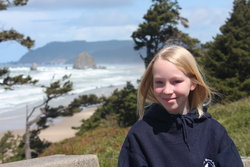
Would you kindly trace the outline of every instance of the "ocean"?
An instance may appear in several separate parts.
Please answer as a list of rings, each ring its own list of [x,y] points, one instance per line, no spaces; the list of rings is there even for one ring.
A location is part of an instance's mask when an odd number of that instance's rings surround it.
[[[124,87],[129,80],[134,86],[137,86],[137,81],[142,75],[144,71],[144,64],[136,64],[134,65],[101,65],[107,67],[104,69],[90,69],[78,70],[72,68],[73,65],[42,66],[39,66],[36,71],[31,71],[29,67],[23,67],[17,66],[9,67],[10,72],[10,76],[15,76],[21,74],[25,76],[30,75],[34,79],[40,80],[36,85],[24,85],[14,86],[12,90],[6,90],[2,87],[0,87],[0,131],[12,130],[17,129],[23,129],[25,124],[25,118],[26,110],[29,111],[35,106],[41,103],[45,97],[44,90],[41,86],[42,85],[48,86],[51,82],[61,79],[65,75],[70,75],[70,79],[73,83],[73,89],[67,97],[63,97],[61,97],[53,102],[54,106],[58,105],[62,105],[61,102],[65,105],[70,103],[73,99],[81,94],[88,94],[93,93],[99,96],[103,95],[107,96],[115,89]],[[65,98],[68,100],[65,102]]]

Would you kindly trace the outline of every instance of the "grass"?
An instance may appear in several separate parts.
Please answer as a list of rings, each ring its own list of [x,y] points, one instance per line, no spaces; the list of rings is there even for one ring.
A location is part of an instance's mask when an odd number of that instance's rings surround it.
[[[225,127],[227,131],[229,136],[233,139],[241,156],[250,156],[250,97],[241,100],[223,105],[216,105],[209,108],[209,113]]]
[[[69,139],[67,139],[61,142],[52,144],[44,153],[39,156],[45,156],[57,154],[74,155],[92,154],[96,154],[98,156],[99,162],[101,167],[113,167],[117,166],[117,161],[121,147],[129,128],[109,127],[101,127],[103,128],[99,128],[86,132],[81,136],[74,137]]]
[[[97,154],[99,161],[101,167],[113,167],[117,166],[117,162],[119,154],[120,149],[129,129],[130,128],[120,128],[115,126],[113,127],[102,127],[87,131],[83,135],[71,138],[58,143],[53,144],[40,156],[44,156],[56,154],[76,155],[89,154]],[[222,124],[226,128],[229,135],[234,141],[242,157],[243,156],[250,156],[250,96],[249,98],[243,99],[236,102],[230,103],[223,105],[215,105],[209,108],[209,113]]]

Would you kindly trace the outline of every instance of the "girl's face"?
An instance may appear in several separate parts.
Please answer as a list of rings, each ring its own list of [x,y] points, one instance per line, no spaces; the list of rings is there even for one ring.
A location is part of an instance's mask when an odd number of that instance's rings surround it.
[[[167,61],[160,58],[155,61],[155,62],[153,66],[153,85],[154,95],[156,99],[160,102],[169,113],[176,114],[187,114],[189,111],[189,101],[188,99],[190,91],[194,90],[196,86],[197,85],[193,83],[189,77],[188,77],[180,70],[173,64],[168,61]]]

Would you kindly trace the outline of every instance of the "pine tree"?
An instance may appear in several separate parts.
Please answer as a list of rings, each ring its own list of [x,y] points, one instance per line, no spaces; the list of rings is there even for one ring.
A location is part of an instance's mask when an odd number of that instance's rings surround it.
[[[6,154],[11,150],[13,145],[14,135],[9,131],[7,132],[3,135],[4,136],[0,138],[0,157],[1,163],[4,163],[6,158],[7,158]]]
[[[37,80],[33,80],[29,75],[27,76],[22,75],[22,74],[15,76],[10,76],[10,72],[8,68],[3,68],[1,69],[0,70],[0,86],[4,87],[7,90],[11,90],[14,85],[20,85],[29,84],[33,84],[33,85],[37,83],[39,81]]]
[[[45,90],[46,97],[43,102],[39,105],[35,106],[31,111],[31,112],[26,111],[26,121],[25,136],[24,140],[25,146],[25,158],[28,159],[35,157],[40,153],[39,150],[42,151],[41,147],[45,147],[49,145],[46,143],[41,142],[38,136],[41,130],[45,129],[50,125],[48,125],[52,120],[53,119],[63,115],[64,110],[63,106],[54,107],[50,107],[49,103],[53,100],[59,97],[61,97],[65,95],[73,89],[73,84],[69,79],[70,76],[65,75],[62,79],[51,83],[49,86],[44,86]],[[31,131],[31,127],[36,124],[37,125],[36,129],[32,130]],[[36,111],[38,111],[39,108],[40,112],[40,113]],[[34,117],[35,113],[36,112],[36,117],[35,115]],[[33,145],[32,143],[33,140]]]
[[[180,16],[179,10],[181,9],[176,1],[166,0],[152,0],[153,3],[147,12],[143,17],[145,21],[139,25],[139,27],[136,31],[132,33],[132,37],[135,43],[135,49],[138,50],[146,47],[146,56],[140,55],[144,62],[146,66],[147,66],[157,52],[163,47],[167,44],[177,44],[182,45],[186,47],[191,50],[194,49],[199,41],[197,39],[193,39],[179,30],[177,27],[180,24],[187,28],[188,26],[188,20],[185,18]]]
[[[30,76],[24,77],[23,75],[19,75],[14,77],[10,77],[9,74],[9,70],[6,68],[1,68],[0,71],[0,78],[2,81],[1,83],[0,81],[0,86],[3,86],[7,89],[11,89],[12,86],[18,84],[24,84],[28,83],[30,84],[34,84],[38,81],[34,80],[34,82]],[[13,41],[13,40],[24,46],[29,49],[33,47],[34,45],[34,39],[33,41],[30,37],[26,37],[22,34],[13,29],[9,29],[11,30],[6,30],[0,31],[0,42]],[[0,0],[0,11],[2,10],[6,10],[11,7],[27,5],[28,0]]]
[[[13,29],[9,29],[11,30],[6,30],[0,31],[0,43],[8,41],[13,40],[28,48],[29,50],[34,44],[34,40],[33,40],[29,37],[24,37],[24,35],[20,33]],[[11,7],[19,6],[23,6],[27,4],[28,0],[0,0],[0,11],[2,10],[6,10]]]
[[[223,96],[225,100],[236,100],[250,94],[250,34],[250,0],[235,0],[234,3],[233,10],[230,17],[220,29],[221,33],[215,37],[213,42],[208,43],[204,46],[207,48],[207,53],[203,60],[204,67],[208,75],[208,79],[209,79],[213,87],[219,91]]]

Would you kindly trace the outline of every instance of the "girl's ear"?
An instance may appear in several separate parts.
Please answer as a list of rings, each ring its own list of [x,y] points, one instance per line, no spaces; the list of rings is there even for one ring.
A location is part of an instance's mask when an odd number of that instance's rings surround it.
[[[197,85],[197,84],[192,81],[191,80],[191,85],[190,89],[191,91],[195,90],[195,89]]]

